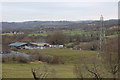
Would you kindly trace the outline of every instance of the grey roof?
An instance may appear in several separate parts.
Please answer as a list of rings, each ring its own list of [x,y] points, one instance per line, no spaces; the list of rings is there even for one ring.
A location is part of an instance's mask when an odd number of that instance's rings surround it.
[[[12,43],[8,45],[10,46],[15,47],[23,46],[21,45],[26,45],[28,43],[17,42],[16,43]]]

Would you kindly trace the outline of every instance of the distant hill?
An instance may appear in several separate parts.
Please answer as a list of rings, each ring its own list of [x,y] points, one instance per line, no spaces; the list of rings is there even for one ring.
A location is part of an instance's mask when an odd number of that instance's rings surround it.
[[[63,29],[61,28],[65,29],[63,28],[68,29],[75,29],[79,28],[84,29],[88,29],[92,27],[92,28],[96,28],[101,26],[101,25],[100,21],[94,21],[90,20],[92,21],[88,20],[90,21],[34,21],[20,22],[2,22],[2,27],[3,31],[8,30],[17,30],[32,29]],[[105,28],[106,27],[108,27],[113,26],[118,24],[118,20],[108,20],[104,21]]]

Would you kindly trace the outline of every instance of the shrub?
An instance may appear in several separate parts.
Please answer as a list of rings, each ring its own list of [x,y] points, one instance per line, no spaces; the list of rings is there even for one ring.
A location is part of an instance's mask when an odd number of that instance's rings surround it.
[[[52,63],[53,59],[53,56],[47,55],[46,58],[45,58],[47,63]]]
[[[58,56],[54,56],[52,61],[51,64],[59,64],[60,62],[60,58]]]
[[[24,57],[22,56],[18,56],[17,59],[18,62],[23,63],[28,63],[30,61],[29,58]]]
[[[29,58],[24,56],[12,54],[10,56],[9,54],[7,55],[2,56],[2,62],[14,62],[27,63],[30,61]]]

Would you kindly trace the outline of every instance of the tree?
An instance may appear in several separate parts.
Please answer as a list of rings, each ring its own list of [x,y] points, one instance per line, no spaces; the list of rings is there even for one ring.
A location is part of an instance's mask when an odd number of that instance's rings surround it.
[[[45,64],[43,69],[39,68],[33,68],[31,69],[33,76],[35,80],[45,80],[43,79],[47,77],[49,73],[48,74],[48,69],[46,65]],[[42,71],[43,70],[45,71]]]
[[[33,68],[31,69],[33,76],[35,80],[44,80],[45,79],[46,80],[46,78],[51,77],[51,78],[56,78],[56,69],[52,68],[48,68],[48,66],[46,65],[42,66],[44,67]],[[52,79],[52,80],[53,80],[54,79]]]
[[[54,33],[48,36],[47,38],[47,42],[54,45],[64,45],[67,41],[67,36],[61,32],[54,32]]]
[[[119,65],[118,58],[119,60],[118,51],[118,39],[116,38],[112,39],[109,39],[107,40],[105,45],[101,53],[100,54],[102,58],[102,63],[103,61],[104,66],[108,72],[112,74],[114,79],[115,80],[116,80],[118,71],[119,71]]]
[[[87,59],[85,56],[81,56],[79,59],[79,61],[77,61],[74,67],[74,72],[78,79],[79,78],[82,80],[84,80],[84,78],[89,78],[89,76],[92,76],[90,78],[94,78],[94,80],[101,80],[102,79],[102,75],[103,73],[100,68],[101,66],[99,65],[101,65],[96,56],[94,59],[94,62],[92,59],[92,61],[88,63],[87,62],[86,63]],[[84,74],[85,70],[88,75],[85,76]],[[81,60],[82,62],[83,63],[80,62]]]

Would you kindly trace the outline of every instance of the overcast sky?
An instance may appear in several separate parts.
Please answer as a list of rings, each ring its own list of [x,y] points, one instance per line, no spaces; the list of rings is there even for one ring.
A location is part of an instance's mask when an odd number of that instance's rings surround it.
[[[27,21],[35,21],[33,20],[44,21],[63,20],[73,21],[84,20],[99,20],[101,14],[102,15],[104,16],[104,19],[117,19],[118,17],[118,2],[114,2],[110,1],[112,2],[4,2],[3,1],[1,10],[2,12],[2,21],[16,22]]]

